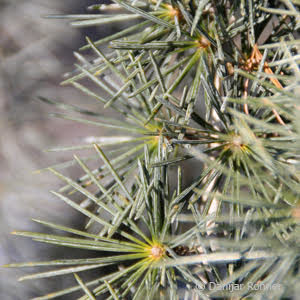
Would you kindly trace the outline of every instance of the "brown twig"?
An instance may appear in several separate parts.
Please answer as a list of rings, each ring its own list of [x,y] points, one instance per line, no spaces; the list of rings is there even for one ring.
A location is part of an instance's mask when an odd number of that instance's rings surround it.
[[[263,56],[262,55],[258,48],[257,44],[255,44],[253,48],[253,50],[249,59],[248,58],[246,62],[244,65],[244,69],[247,71],[251,72],[254,68],[258,66],[258,65],[261,61]],[[279,113],[273,108],[272,111],[275,117],[279,124],[284,125],[286,125],[284,121],[282,119]],[[270,74],[272,75],[274,74],[267,62],[265,62],[263,67],[266,74]],[[270,78],[271,82],[278,88],[283,89],[283,88],[279,81],[275,78]],[[244,86],[245,88],[244,93],[244,97],[247,96],[247,92],[249,81],[247,78]],[[245,104],[244,109],[246,114],[249,114],[247,104]]]

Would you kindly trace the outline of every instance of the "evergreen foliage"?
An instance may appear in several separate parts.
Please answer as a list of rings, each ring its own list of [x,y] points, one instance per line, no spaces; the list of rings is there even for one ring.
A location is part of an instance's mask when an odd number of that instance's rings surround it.
[[[73,160],[47,168],[66,184],[53,194],[88,218],[87,226],[81,230],[34,219],[43,226],[66,233],[62,235],[17,231],[13,234],[29,237],[36,241],[99,252],[99,258],[71,259],[11,264],[6,267],[50,266],[54,269],[24,276],[20,280],[27,280],[74,274],[74,286],[35,299],[51,299],[81,290],[83,299],[279,299],[295,296],[299,290],[300,176],[299,160],[300,140],[300,108],[299,29],[300,23],[299,0],[220,0],[171,0],[133,1],[113,0],[113,5],[96,4],[90,7],[95,13],[83,15],[49,16],[68,18],[73,26],[97,26],[119,22],[133,21],[125,29],[96,41],[87,38],[87,43],[76,55],[79,61],[74,70],[62,84],[75,86],[84,94],[99,102],[99,110],[89,111],[84,107],[84,97],[81,107],[59,103],[50,99],[40,98],[45,102],[55,105],[65,111],[57,117],[94,126],[114,129],[116,138],[104,138],[88,144],[51,149],[54,151],[70,151],[90,149],[92,155],[82,157],[74,156]],[[185,160],[200,160],[204,165],[192,182],[185,181]],[[63,170],[77,163],[82,169],[83,174],[77,181],[64,175]],[[99,277],[84,282],[78,273],[99,268]],[[106,117],[106,109],[112,109],[120,116],[116,118]],[[87,163],[93,162],[93,170]],[[111,270],[103,275],[103,270]]]

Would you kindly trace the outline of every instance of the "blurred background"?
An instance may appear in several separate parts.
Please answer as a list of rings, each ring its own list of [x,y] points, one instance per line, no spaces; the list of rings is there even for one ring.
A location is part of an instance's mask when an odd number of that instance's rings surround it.
[[[83,220],[73,210],[52,196],[48,191],[61,185],[48,171],[37,174],[34,171],[65,160],[70,157],[71,153],[48,153],[43,150],[60,145],[79,144],[84,136],[101,135],[93,129],[86,126],[49,117],[48,113],[55,109],[34,99],[41,95],[55,100],[73,103],[82,102],[82,94],[70,87],[58,87],[65,72],[72,70],[75,59],[72,53],[85,43],[85,35],[97,39],[101,37],[101,32],[107,33],[115,28],[102,28],[97,31],[88,28],[80,29],[71,28],[66,20],[46,19],[42,17],[49,14],[84,13],[87,6],[95,3],[95,1],[69,0],[0,0],[0,224],[0,264],[37,260],[47,260],[59,257],[64,258],[64,247],[53,247],[9,234],[14,230],[28,230],[41,232],[47,230],[31,221],[31,217],[72,226],[72,220],[76,220],[76,228]],[[17,282],[18,277],[37,270],[21,269],[0,269],[0,299],[9,300],[28,299],[75,284],[74,278]],[[81,254],[72,250],[72,255],[79,258]],[[85,98],[86,106],[94,101]]]

